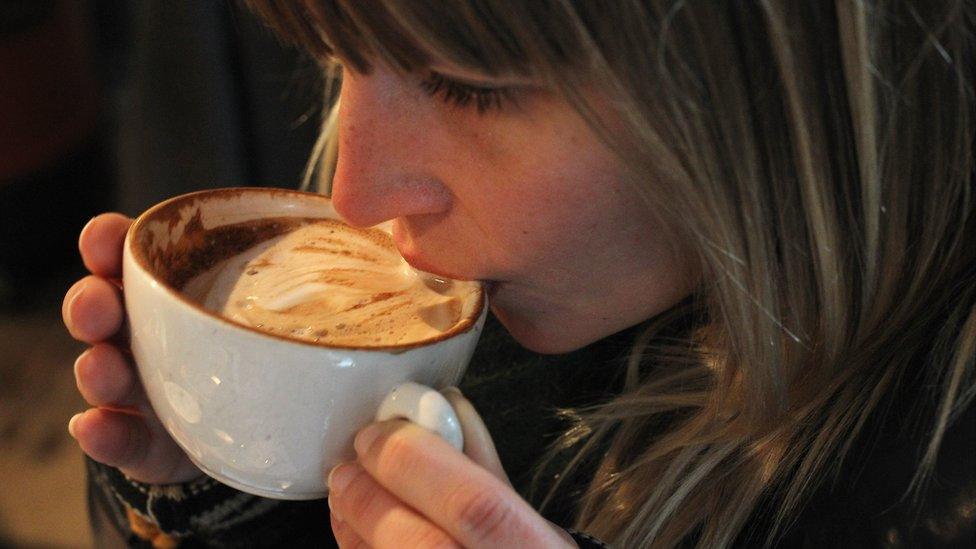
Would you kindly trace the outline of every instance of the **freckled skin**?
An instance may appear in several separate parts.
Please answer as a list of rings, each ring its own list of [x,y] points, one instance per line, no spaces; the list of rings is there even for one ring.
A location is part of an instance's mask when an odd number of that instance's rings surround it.
[[[653,206],[640,201],[623,178],[623,166],[568,104],[551,93],[536,91],[519,96],[519,106],[509,104],[485,114],[426,95],[416,83],[377,64],[369,75],[347,74],[343,82],[339,126],[339,160],[333,186],[334,207],[353,225],[366,226],[393,218],[394,239],[403,256],[418,268],[455,277],[500,281],[491,300],[493,312],[522,345],[539,352],[565,352],[581,347],[663,311],[688,294],[696,278],[683,254],[672,253],[651,213]]]

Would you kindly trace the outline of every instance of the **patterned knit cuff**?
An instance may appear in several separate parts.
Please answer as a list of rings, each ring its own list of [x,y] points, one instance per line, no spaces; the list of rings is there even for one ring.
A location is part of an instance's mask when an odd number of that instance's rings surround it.
[[[274,507],[278,502],[244,493],[222,484],[206,476],[185,483],[161,485],[146,484],[129,479],[118,469],[87,459],[90,474],[93,482],[104,494],[107,502],[114,507],[112,514],[121,530],[130,532],[145,540],[153,541],[155,546],[167,545],[165,538],[171,538],[175,541],[190,536],[207,537],[264,514]]]

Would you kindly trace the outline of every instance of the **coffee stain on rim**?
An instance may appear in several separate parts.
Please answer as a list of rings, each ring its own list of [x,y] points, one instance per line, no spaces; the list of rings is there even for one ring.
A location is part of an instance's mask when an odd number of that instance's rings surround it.
[[[183,221],[181,213],[186,208],[196,206],[195,213],[186,223],[181,236],[176,245],[185,238],[188,230],[194,230],[194,238],[202,238],[210,230],[203,228],[202,215],[199,203],[205,200],[218,199],[226,200],[247,195],[259,194],[320,202],[324,205],[331,205],[330,198],[320,194],[288,189],[257,187],[238,187],[197,191],[170,198],[151,207],[136,218],[128,230],[124,244],[129,250],[137,266],[169,294],[180,302],[218,322],[262,336],[282,341],[325,349],[365,351],[398,354],[417,348],[431,345],[454,337],[473,329],[486,310],[486,295],[483,283],[479,283],[480,290],[472,312],[449,330],[436,336],[410,343],[381,346],[368,346],[319,343],[267,332],[227,318],[213,312],[187,297],[168,280],[162,279],[153,268],[153,264],[161,265],[161,258],[149,258],[138,243],[151,247],[151,237],[145,233],[145,227],[151,222],[165,223],[170,231]],[[327,215],[322,219],[339,219]],[[251,246],[261,242],[256,240]]]

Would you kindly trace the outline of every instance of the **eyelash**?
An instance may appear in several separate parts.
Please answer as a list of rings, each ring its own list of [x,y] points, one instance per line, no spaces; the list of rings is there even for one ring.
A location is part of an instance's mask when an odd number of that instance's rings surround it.
[[[432,97],[440,96],[443,101],[463,108],[473,104],[477,108],[478,114],[484,114],[491,110],[498,110],[502,108],[504,102],[514,100],[510,90],[503,88],[492,88],[471,86],[454,81],[436,72],[430,72],[420,84],[425,93]]]

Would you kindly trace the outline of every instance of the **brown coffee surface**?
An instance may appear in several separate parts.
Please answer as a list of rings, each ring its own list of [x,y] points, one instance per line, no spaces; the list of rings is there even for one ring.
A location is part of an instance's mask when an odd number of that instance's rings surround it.
[[[465,320],[462,313],[481,297],[480,283],[441,279],[413,270],[400,256],[389,234],[379,229],[356,229],[336,220],[308,219],[294,224],[286,234],[277,234],[223,260],[189,280],[183,288],[183,293],[207,309],[234,321],[274,334],[327,345],[378,347],[410,344],[437,337]]]

